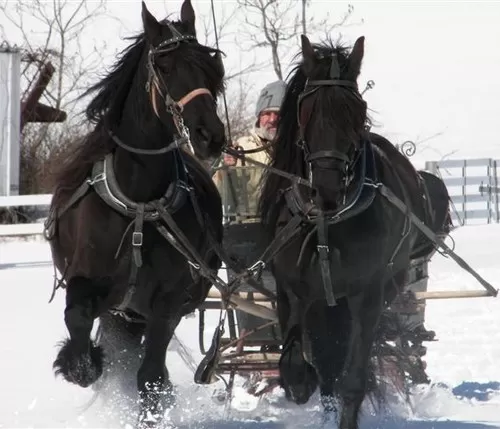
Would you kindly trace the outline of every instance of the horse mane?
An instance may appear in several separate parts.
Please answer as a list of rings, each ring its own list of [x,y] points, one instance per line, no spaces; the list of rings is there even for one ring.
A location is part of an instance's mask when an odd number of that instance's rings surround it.
[[[144,31],[127,39],[133,42],[120,53],[116,62],[105,76],[82,94],[79,99],[95,93],[85,110],[85,117],[90,123],[95,124],[95,128],[80,141],[68,147],[58,161],[58,167],[53,171],[51,180],[54,191],[52,205],[56,208],[63,204],[87,177],[94,163],[113,150],[117,146],[107,133],[106,128],[115,126],[120,123],[124,106],[133,84],[136,73],[143,72],[145,82],[147,69],[140,69],[141,59],[145,52],[147,44]],[[224,88],[219,72],[212,62],[206,61],[205,53],[215,53],[219,51],[196,43],[180,44],[178,49],[172,51],[168,54],[182,56],[183,61],[187,62],[191,65],[200,69],[208,78],[207,87],[215,94],[220,94]],[[141,106],[150,101],[146,91],[137,91],[138,96],[135,100],[137,120],[142,113]],[[170,21],[180,32],[187,33],[186,24],[179,21]]]
[[[143,33],[127,38],[134,41],[122,51],[117,61],[110,71],[103,79],[92,86],[82,94],[81,98],[96,92],[96,94],[88,105],[85,111],[87,119],[93,123],[99,123],[105,119],[107,124],[118,124],[122,111],[131,87],[146,45],[146,41]],[[140,103],[145,100],[139,100]]]
[[[298,100],[305,87],[307,78],[303,70],[303,59],[292,69],[289,75],[289,81],[280,110],[280,117],[278,121],[276,135],[271,156],[270,166],[275,168],[305,178],[305,166],[302,149],[298,146]],[[291,184],[290,180],[266,170],[263,175],[263,184],[259,204],[259,209],[261,220],[267,232],[272,234],[281,209],[280,200],[284,189],[288,188]],[[348,57],[348,48],[328,40],[313,46],[319,57],[328,57],[336,53],[341,70],[346,66]],[[301,52],[295,56],[302,58]]]
[[[270,166],[293,174],[303,176],[305,169],[302,152],[296,142],[298,130],[297,117],[297,105],[299,96],[305,87],[306,77],[301,68],[300,64],[292,70],[293,75],[288,83],[284,98],[280,110],[280,116],[278,121],[276,135],[271,154]],[[259,201],[259,210],[262,223],[266,229],[268,227],[272,228],[276,221],[279,211],[277,203],[283,189],[290,186],[290,181],[265,169],[262,179],[263,186]]]
[[[85,117],[91,123],[96,124],[95,128],[83,138],[67,147],[61,155],[58,165],[52,173],[52,180],[54,191],[52,205],[57,208],[67,200],[78,186],[86,179],[94,163],[112,150],[116,145],[109,137],[104,128],[104,121],[106,125],[116,123],[119,119],[145,47],[144,35],[142,33],[128,39],[133,39],[133,43],[123,50],[107,75],[83,93],[78,99],[81,99],[91,94],[96,93],[85,109]]]

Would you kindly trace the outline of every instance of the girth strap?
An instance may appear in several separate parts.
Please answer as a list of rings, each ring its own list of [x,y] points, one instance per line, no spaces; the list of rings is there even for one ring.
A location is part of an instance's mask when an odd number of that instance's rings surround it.
[[[316,221],[317,225],[317,249],[319,257],[319,261],[323,283],[325,296],[328,306],[332,307],[337,305],[333,291],[332,279],[330,265],[330,259],[329,255],[330,251],[328,244],[328,232],[327,223],[323,213],[321,212],[318,216]],[[334,250],[333,254],[336,259],[339,259],[339,253],[338,249],[332,249]]]
[[[143,234],[144,212],[145,207],[144,203],[138,203],[136,209],[136,214],[134,222],[134,230],[132,233],[132,254],[130,271],[128,283],[129,286],[122,301],[115,309],[118,311],[124,311],[128,306],[136,290],[137,278],[139,269],[143,264],[142,256]],[[118,255],[121,244],[120,245],[116,255]],[[131,225],[126,229],[129,230]],[[124,232],[126,235],[128,231]]]
[[[144,202],[137,205],[135,221],[134,226],[134,230],[132,236],[132,247],[134,263],[139,269],[142,265],[142,258],[141,251],[143,243],[143,233],[144,211]]]

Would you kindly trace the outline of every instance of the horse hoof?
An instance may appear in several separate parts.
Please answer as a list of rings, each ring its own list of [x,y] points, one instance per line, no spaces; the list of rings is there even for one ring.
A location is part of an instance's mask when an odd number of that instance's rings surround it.
[[[167,381],[164,386],[154,383],[147,386],[147,390],[139,392],[139,401],[140,409],[138,419],[137,429],[148,429],[157,428],[168,429],[173,426],[169,426],[165,418],[165,414],[175,406],[175,399],[174,388],[170,381]]]
[[[55,371],[55,375],[62,375],[65,380],[69,382],[85,388],[92,384],[102,375],[103,369],[103,349],[99,346],[90,345],[90,351],[82,353],[81,351],[76,350],[71,340],[66,340],[61,348],[53,365]]]
[[[321,397],[321,401],[323,408],[322,425],[329,425],[332,423],[336,423],[337,419],[338,407],[337,401],[335,397],[329,395],[325,395]]]
[[[161,419],[150,415],[151,416],[144,416],[140,417],[137,425],[137,429],[154,429],[159,428],[161,421]]]
[[[177,427],[170,422],[169,422],[167,418],[162,415],[162,413],[155,413],[144,411],[140,413],[136,427],[136,429],[174,429]]]

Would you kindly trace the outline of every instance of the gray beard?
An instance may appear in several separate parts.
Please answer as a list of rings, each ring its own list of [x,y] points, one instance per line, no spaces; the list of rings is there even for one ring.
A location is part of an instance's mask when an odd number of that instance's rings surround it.
[[[276,132],[274,131],[269,130],[265,128],[261,128],[255,127],[255,132],[259,138],[260,137],[263,140],[267,142],[267,141],[271,141],[274,139]]]

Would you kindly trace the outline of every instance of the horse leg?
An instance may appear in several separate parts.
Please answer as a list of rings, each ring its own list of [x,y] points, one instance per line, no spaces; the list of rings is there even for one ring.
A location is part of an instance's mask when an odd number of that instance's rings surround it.
[[[75,277],[68,282],[66,296],[65,321],[69,334],[69,339],[65,340],[53,364],[56,375],[62,375],[67,381],[86,388],[93,383],[101,376],[103,368],[103,352],[101,346],[96,346],[90,338],[94,320],[97,316],[99,303],[104,294],[105,290],[86,278],[80,277]]]
[[[281,282],[277,281],[278,316],[283,337],[283,349],[279,363],[280,377],[280,382],[286,394],[286,398],[298,404],[302,404],[306,403],[317,388],[317,379],[315,370],[304,358],[304,353],[302,341],[302,330],[299,303],[295,297],[290,294],[281,286]]]
[[[163,307],[156,309],[146,328],[145,347],[145,355],[137,375],[137,382],[140,408],[138,429],[154,428],[162,421],[165,411],[173,402],[173,390],[165,363],[167,349],[175,330],[181,319],[181,303],[172,296],[170,301],[164,300],[169,303],[168,308]],[[178,303],[177,308],[172,304]]]
[[[351,340],[345,365],[343,384],[343,405],[340,422],[339,429],[358,429],[358,421],[360,409],[368,389],[370,374],[370,358],[377,325],[383,308],[383,294],[381,281],[368,286],[359,294],[347,298],[349,308],[351,315]]]
[[[335,418],[337,413],[336,390],[336,384],[340,378],[342,373],[349,343],[350,321],[349,310],[346,299],[341,299],[335,307],[328,307],[324,305],[324,301],[316,301],[309,310],[307,316],[307,334],[310,339],[313,361],[318,377],[321,399],[324,411],[324,423],[328,422]]]

